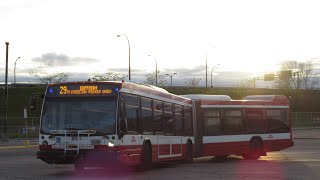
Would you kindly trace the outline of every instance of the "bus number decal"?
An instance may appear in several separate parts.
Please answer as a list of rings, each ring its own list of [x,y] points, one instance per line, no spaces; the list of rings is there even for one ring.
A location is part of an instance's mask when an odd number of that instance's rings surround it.
[[[60,86],[60,94],[67,94],[67,86]]]

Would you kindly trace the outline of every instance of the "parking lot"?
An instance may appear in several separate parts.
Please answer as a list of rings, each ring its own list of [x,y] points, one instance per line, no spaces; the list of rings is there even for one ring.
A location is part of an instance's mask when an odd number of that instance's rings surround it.
[[[185,179],[278,179],[320,179],[320,174],[319,170],[320,166],[320,158],[318,155],[320,152],[320,129],[297,129],[293,134],[295,146],[291,148],[282,151],[269,153],[267,157],[261,157],[258,161],[250,160],[245,160],[239,156],[230,156],[227,160],[222,162],[217,160],[213,157],[209,157],[197,158],[193,164],[183,164],[179,162],[175,162],[156,164],[151,170],[145,171],[133,168],[123,167],[115,167],[107,169],[91,168],[87,168],[83,171],[74,171],[73,165],[50,165],[45,163],[40,160],[36,159],[36,154],[37,146],[35,145],[36,141],[29,140],[29,145],[22,141],[9,141],[9,143],[1,143],[0,155],[1,159],[0,164],[0,172],[3,179],[98,179]]]

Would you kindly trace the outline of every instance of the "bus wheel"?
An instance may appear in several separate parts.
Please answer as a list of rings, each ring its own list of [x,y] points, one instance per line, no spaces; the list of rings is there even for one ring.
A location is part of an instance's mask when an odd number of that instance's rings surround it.
[[[152,168],[152,151],[151,146],[150,144],[145,142],[143,145],[142,150],[142,165],[144,170],[147,170]]]
[[[263,145],[262,146],[262,141],[260,139],[256,138],[255,138],[251,140],[249,144],[249,149],[248,153],[247,153],[242,156],[246,159],[252,160],[256,160],[259,159],[261,154]]]
[[[193,163],[193,151],[192,144],[189,140],[186,145],[186,152],[185,163]]]

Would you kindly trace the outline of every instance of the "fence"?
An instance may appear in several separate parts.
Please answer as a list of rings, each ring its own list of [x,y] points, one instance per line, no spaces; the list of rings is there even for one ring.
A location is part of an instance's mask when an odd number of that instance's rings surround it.
[[[10,138],[19,138],[23,139],[27,138],[33,138],[38,137],[39,129],[39,123],[40,125],[39,117],[31,117],[27,118],[19,117],[8,117],[7,120],[5,128],[4,125],[5,117],[0,117],[0,131],[2,135],[4,133],[4,129],[6,129],[7,135]]]
[[[40,120],[39,122],[39,117],[31,117],[27,118],[19,117],[8,117],[6,126],[7,136],[10,138],[33,138],[38,137],[39,128]],[[293,112],[292,111],[291,116],[292,127],[296,128],[303,127],[316,128],[320,128],[320,112]],[[1,135],[4,131],[4,122],[5,118],[4,117],[0,117],[0,129]]]
[[[320,112],[293,112],[292,111],[291,116],[292,127],[297,127],[295,128],[302,127],[307,127],[320,128]]]

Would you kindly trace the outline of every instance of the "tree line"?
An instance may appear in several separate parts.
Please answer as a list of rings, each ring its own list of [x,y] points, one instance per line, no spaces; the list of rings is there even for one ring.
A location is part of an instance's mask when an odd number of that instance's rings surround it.
[[[33,72],[29,74],[39,80],[42,84],[46,84],[64,82],[68,80],[70,76],[69,74],[63,72],[59,72],[51,74],[41,74],[37,72]],[[110,71],[104,74],[98,75],[93,76],[93,77],[88,79],[89,82],[89,80],[98,81],[123,81],[129,76],[127,75],[126,75]],[[155,71],[145,75],[146,79],[143,83],[156,86],[156,75]],[[161,74],[158,70],[157,77],[157,85],[160,86],[167,86],[168,84],[167,80],[165,79],[165,75]],[[194,78],[189,79],[184,82],[187,86],[195,87],[199,86],[199,84],[201,80],[201,78],[197,78],[193,77]]]
[[[292,73],[292,75],[285,77],[281,77],[281,74],[275,76],[273,83],[273,89],[281,89],[285,91],[292,91],[297,92],[301,90],[312,90],[316,89],[319,85],[319,74],[314,67],[314,64],[310,61],[305,62],[291,61],[286,61],[281,64],[280,72],[290,70]],[[70,76],[69,74],[63,72],[55,73],[48,75],[44,75],[33,71],[30,75],[34,76],[43,84],[64,82],[68,80]],[[95,81],[123,81],[129,76],[126,75],[110,71],[104,74],[96,75],[88,79]],[[168,84],[164,74],[159,71],[157,73],[154,71],[145,75],[146,79],[143,83],[151,85],[156,85],[156,73],[157,75],[157,86],[167,86]],[[250,88],[255,87],[255,80],[251,79],[246,79],[238,81],[237,87],[246,88]],[[201,78],[194,78],[188,79],[184,82],[186,86],[196,87],[200,85]]]

